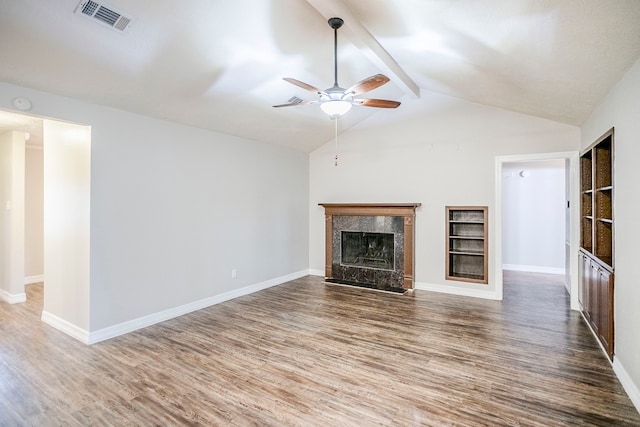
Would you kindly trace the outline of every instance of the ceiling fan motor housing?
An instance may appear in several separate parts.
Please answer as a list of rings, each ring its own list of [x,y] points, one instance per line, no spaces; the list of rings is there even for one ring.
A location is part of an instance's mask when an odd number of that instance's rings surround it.
[[[328,23],[332,29],[336,30],[340,28],[344,23],[343,19],[342,19],[338,17],[333,17],[328,20]]]
[[[326,89],[320,93],[320,102],[324,102],[338,100],[351,102],[353,99],[353,92],[347,92],[347,90],[337,85],[335,85],[330,88]]]

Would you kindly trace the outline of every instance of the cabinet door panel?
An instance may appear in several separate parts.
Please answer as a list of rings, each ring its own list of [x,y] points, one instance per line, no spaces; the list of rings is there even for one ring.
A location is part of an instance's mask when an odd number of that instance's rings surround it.
[[[583,286],[584,290],[584,303],[583,310],[585,314],[586,319],[590,322],[591,318],[591,309],[592,311],[591,302],[591,292],[592,272],[592,268],[591,261],[589,257],[585,257],[585,262],[584,266],[585,270],[584,274],[585,276],[585,281]]]
[[[587,299],[588,291],[589,290],[585,288],[588,286],[588,281],[590,265],[589,260],[581,251],[579,254],[579,288],[578,292],[579,302],[582,308],[582,311],[586,311],[588,306]]]
[[[613,287],[611,274],[606,270],[601,268],[599,271],[598,282],[598,292],[599,326],[598,331],[600,339],[607,351],[611,354],[612,334],[612,327],[613,323],[612,314],[612,300],[613,296],[612,291]]]
[[[592,327],[597,336],[599,333],[600,317],[599,308],[599,279],[600,269],[598,265],[591,262],[589,286],[589,319]]]

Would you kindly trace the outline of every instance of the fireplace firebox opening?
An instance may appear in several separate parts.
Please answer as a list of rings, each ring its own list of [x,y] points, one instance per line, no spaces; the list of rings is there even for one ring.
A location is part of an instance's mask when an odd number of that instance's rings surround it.
[[[341,264],[345,266],[386,270],[395,270],[394,255],[394,233],[361,232],[341,231]]]

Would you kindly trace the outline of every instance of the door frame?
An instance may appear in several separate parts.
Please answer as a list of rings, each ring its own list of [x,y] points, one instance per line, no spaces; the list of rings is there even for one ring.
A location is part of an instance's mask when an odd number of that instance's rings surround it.
[[[496,293],[501,301],[503,297],[502,238],[502,218],[503,196],[502,182],[503,178],[503,167],[505,163],[510,163],[553,160],[567,160],[569,171],[569,204],[570,252],[568,277],[570,278],[569,290],[570,294],[570,305],[572,310],[579,310],[578,293],[578,257],[577,259],[579,240],[579,211],[578,207],[579,201],[579,151],[575,151],[495,156],[495,207],[493,229],[494,231],[493,272],[495,280]]]

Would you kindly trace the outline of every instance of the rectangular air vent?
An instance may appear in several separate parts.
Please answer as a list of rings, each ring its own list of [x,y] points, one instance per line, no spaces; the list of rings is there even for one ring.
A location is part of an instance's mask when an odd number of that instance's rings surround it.
[[[75,13],[94,19],[100,23],[121,32],[128,30],[133,19],[126,16],[112,7],[105,4],[90,0],[82,0],[76,8]]]

